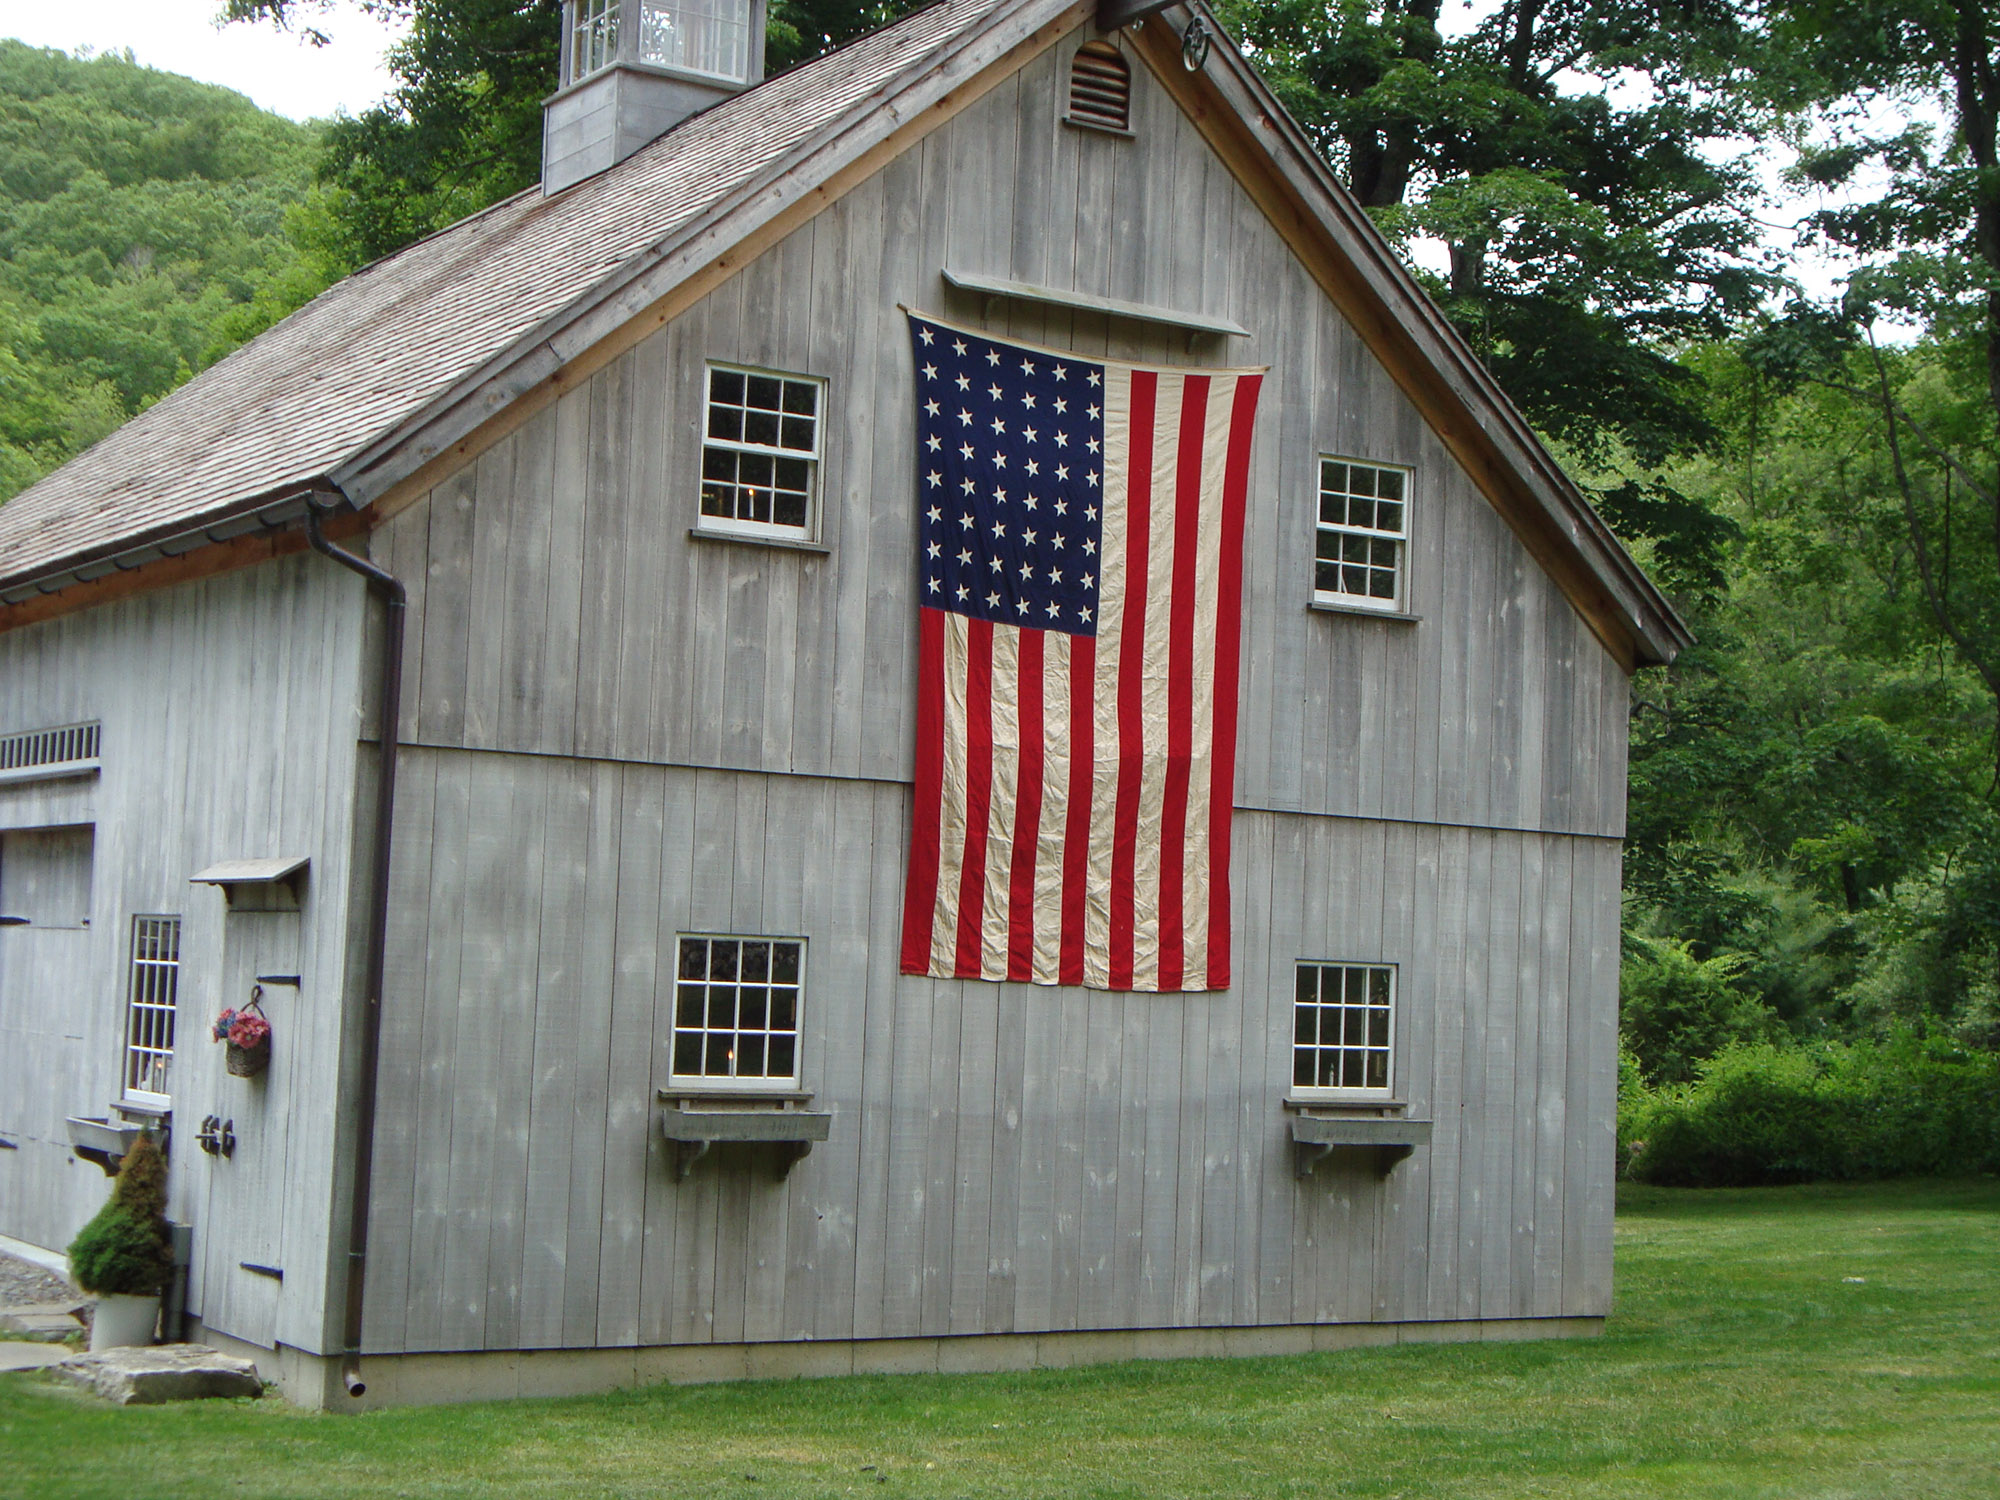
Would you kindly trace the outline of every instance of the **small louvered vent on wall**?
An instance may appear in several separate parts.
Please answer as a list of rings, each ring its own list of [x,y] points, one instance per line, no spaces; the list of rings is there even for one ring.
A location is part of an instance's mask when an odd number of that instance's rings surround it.
[[[100,725],[96,722],[23,732],[0,737],[0,772],[61,765],[96,760],[99,754]]]
[[[1129,132],[1131,83],[1129,66],[1117,47],[1106,41],[1091,41],[1080,47],[1073,61],[1068,117],[1073,123],[1122,132]]]

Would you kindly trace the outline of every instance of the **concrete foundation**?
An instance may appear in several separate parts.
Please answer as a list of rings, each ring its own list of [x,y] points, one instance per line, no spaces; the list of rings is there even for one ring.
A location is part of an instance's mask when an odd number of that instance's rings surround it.
[[[351,1399],[341,1385],[337,1358],[311,1355],[283,1346],[271,1351],[195,1326],[189,1337],[257,1364],[261,1376],[295,1404],[316,1409],[356,1412],[398,1406],[592,1394],[633,1386],[879,1374],[973,1373],[1068,1367],[1141,1360],[1295,1355],[1401,1343],[1491,1341],[1594,1336],[1602,1332],[1602,1318],[1576,1317],[1479,1321],[1283,1325],[1263,1327],[1087,1331],[826,1342],[806,1341],[624,1348],[378,1354],[363,1357],[366,1395]]]

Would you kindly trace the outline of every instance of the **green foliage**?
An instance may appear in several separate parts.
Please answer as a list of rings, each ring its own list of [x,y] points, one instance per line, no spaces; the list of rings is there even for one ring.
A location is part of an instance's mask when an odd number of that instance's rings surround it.
[[[316,172],[324,192],[324,216],[311,243],[338,271],[352,270],[533,185],[540,179],[543,102],[559,81],[561,0],[364,0],[363,10],[407,23],[407,34],[389,51],[388,66],[397,83],[387,99],[355,116],[342,116],[330,124]],[[767,17],[767,72],[781,71],[917,7],[918,0],[775,0]],[[326,0],[226,0],[225,19],[302,27],[307,40],[325,43],[309,19],[328,8]]]
[[[263,112],[237,94],[138,66],[127,57],[105,56],[86,61],[0,39],[0,501],[89,445],[254,332],[240,311],[276,297],[301,300],[319,288],[301,286],[302,260],[286,234],[286,217],[310,181],[315,132]]]
[[[1728,1186],[2000,1171],[2000,1056],[1904,1029],[1879,1042],[1788,1047],[1765,1043],[1732,1044],[1704,1063],[1693,1083],[1654,1089],[1630,1074],[1621,1074],[1620,1156],[1629,1175],[1640,1181],[1679,1186]]]
[[[1620,981],[1621,1040],[1651,1082],[1682,1082],[1692,1078],[1697,1064],[1730,1043],[1759,1038],[1769,1030],[1769,1013],[1735,985],[1747,962],[1741,954],[1729,953],[1698,959],[1687,943],[1670,939],[1654,940],[1633,936],[1627,940]]]
[[[1685,356],[1702,369],[1721,441],[1710,454],[1675,468],[1674,482],[1737,526],[1721,589],[1694,621],[1703,643],[1668,670],[1635,681],[1628,881],[1640,930],[1687,941],[1698,957],[1732,950],[1747,956],[1738,981],[1795,1038],[1871,1035],[1898,1021],[1938,1026],[1977,1046],[1993,1046],[2000,935],[1994,794],[1994,702],[1974,664],[1939,624],[1916,559],[1905,497],[1878,413],[1852,391],[1876,373],[1873,353],[1850,348],[1832,359],[1804,333],[1793,350],[1773,350],[1766,336]],[[1962,341],[1929,341],[1881,356],[1892,392],[1961,463],[1991,474],[1981,365]],[[1965,623],[2000,601],[1985,503],[1940,465],[1903,467],[1934,548],[1933,582]],[[1817,378],[1772,378],[1787,359]]]
[[[1472,30],[1448,38],[1439,27],[1443,0],[1225,0],[1221,12],[1318,147],[1392,241],[1443,240],[1450,271],[1422,279],[1498,381],[1540,430],[1603,476],[1597,499],[1627,539],[1650,539],[1663,582],[1699,598],[1716,590],[1730,525],[1661,475],[1667,460],[1715,440],[1700,369],[1674,357],[1677,345],[1723,336],[1771,291],[1775,269],[1756,247],[1759,186],[1741,143],[1773,129],[1790,94],[1768,82],[1787,75],[1783,58],[1771,56],[1748,8],[1716,0],[1566,0],[1488,7]]]
[[[109,1201],[79,1232],[67,1250],[77,1285],[93,1294],[157,1295],[163,1291],[173,1272],[170,1231],[165,1216],[167,1163],[150,1133],[142,1134],[124,1158]]]

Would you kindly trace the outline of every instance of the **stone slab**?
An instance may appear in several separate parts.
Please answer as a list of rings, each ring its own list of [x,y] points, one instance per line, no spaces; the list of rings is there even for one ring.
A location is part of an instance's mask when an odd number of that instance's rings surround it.
[[[59,1342],[87,1326],[77,1314],[84,1304],[57,1302],[0,1307],[0,1333],[16,1338]]]
[[[48,1368],[59,1363],[69,1357],[69,1351],[60,1345],[36,1342],[20,1342],[0,1341],[0,1373]]]
[[[254,1363],[224,1355],[202,1344],[172,1344],[149,1347],[121,1347],[75,1356],[53,1366],[55,1374],[87,1388],[115,1404],[150,1404],[211,1397],[256,1397],[263,1388]]]

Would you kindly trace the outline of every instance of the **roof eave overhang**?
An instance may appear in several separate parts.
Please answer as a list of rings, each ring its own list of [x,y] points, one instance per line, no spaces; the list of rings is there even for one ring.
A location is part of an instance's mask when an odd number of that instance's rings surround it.
[[[330,488],[327,479],[288,482],[224,507],[190,525],[184,520],[73,555],[51,568],[0,581],[0,609],[21,606],[81,585],[99,582],[120,574],[135,573],[206,548],[289,531],[303,519],[310,494]]]

